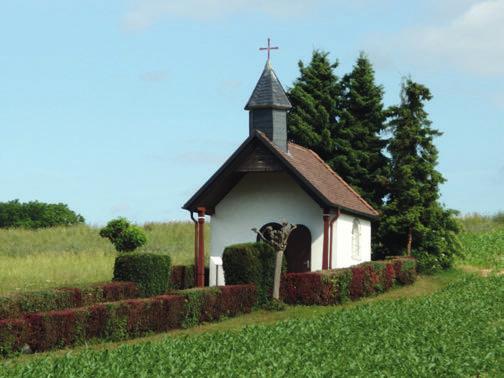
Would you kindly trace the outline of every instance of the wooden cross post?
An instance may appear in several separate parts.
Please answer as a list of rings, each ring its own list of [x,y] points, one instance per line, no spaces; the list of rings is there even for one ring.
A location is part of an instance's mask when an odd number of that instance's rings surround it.
[[[274,277],[273,288],[273,299],[280,300],[280,287],[282,263],[284,254],[290,234],[298,226],[283,222],[280,230],[274,230],[272,226],[268,226],[264,231],[264,233],[254,227],[252,231],[259,235],[260,239],[269,244],[276,250],[276,257]]]
[[[277,50],[280,48],[278,47],[271,47],[270,37],[269,39],[268,37],[267,42],[268,47],[262,47],[258,49],[261,51],[266,50],[267,52],[267,61],[270,61],[270,54],[271,50]]]

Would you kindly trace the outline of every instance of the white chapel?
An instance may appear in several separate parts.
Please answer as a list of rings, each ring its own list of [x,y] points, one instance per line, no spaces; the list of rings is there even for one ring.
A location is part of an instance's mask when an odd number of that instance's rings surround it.
[[[182,207],[199,216],[195,242],[196,254],[200,251],[198,278],[201,287],[203,278],[203,225],[205,215],[210,216],[211,232],[210,256],[220,257],[227,246],[238,243],[256,241],[257,236],[251,229],[260,229],[270,225],[276,227],[285,222],[298,225],[289,238],[285,256],[288,272],[301,272],[346,267],[371,260],[371,221],[378,218],[378,213],[313,151],[288,141],[287,132],[287,114],[292,106],[268,59],[267,63],[245,108],[249,113],[249,136],[217,171]],[[210,270],[210,286],[224,284],[224,276]]]

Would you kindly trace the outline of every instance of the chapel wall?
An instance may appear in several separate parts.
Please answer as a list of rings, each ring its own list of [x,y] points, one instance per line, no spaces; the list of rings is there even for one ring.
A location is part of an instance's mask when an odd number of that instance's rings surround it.
[[[333,245],[332,268],[343,268],[347,267],[371,260],[371,222],[365,219],[346,214],[341,214],[333,226]],[[355,218],[359,220],[360,235],[359,238],[360,252],[358,257],[352,256],[352,230]]]
[[[251,228],[259,228],[270,221],[279,223],[286,221],[295,224],[303,224],[310,230],[312,238],[312,254],[310,264],[312,270],[320,270],[322,265],[323,223],[322,218],[323,212],[319,205],[286,173],[274,172],[276,173],[247,173],[242,179],[220,202],[216,207],[215,213],[211,218],[211,256],[222,256],[224,248],[232,244],[247,242],[255,242],[256,234],[252,232]]]

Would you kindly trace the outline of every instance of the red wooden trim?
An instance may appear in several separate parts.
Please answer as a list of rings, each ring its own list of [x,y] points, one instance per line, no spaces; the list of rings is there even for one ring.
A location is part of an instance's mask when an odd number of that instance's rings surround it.
[[[197,287],[204,287],[205,276],[204,263],[205,250],[204,241],[204,235],[205,213],[205,207],[201,207],[197,209],[198,211],[198,250],[197,273]]]
[[[333,251],[333,225],[335,221],[339,218],[340,214],[340,209],[338,208],[336,213],[330,222],[330,235],[329,262],[329,269],[332,269]]]
[[[323,219],[324,224],[323,245],[322,267],[323,270],[328,268],[328,263],[329,241],[329,216],[328,211],[324,210]]]
[[[198,255],[199,245],[199,243],[198,233],[199,229],[198,220],[194,218],[194,214],[191,210],[190,213],[191,219],[194,223],[194,263],[193,268],[194,272],[194,277],[197,277]]]

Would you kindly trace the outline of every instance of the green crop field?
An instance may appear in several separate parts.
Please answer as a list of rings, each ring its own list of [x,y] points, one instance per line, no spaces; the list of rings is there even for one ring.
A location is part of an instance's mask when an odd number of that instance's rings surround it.
[[[109,281],[112,277],[115,252],[110,242],[100,237],[98,228],[83,225],[71,227],[60,227],[35,231],[18,229],[0,230],[0,294],[18,291],[33,290],[60,286],[79,285],[97,282]],[[191,264],[194,254],[194,225],[186,222],[173,222],[160,224],[148,224],[144,226],[148,239],[147,245],[141,249],[171,255],[174,264]]]
[[[0,370],[0,377],[21,376],[138,377],[171,376],[389,376],[504,376],[504,276],[494,276],[483,278],[474,275],[460,278],[443,289],[431,295],[407,299],[377,301],[315,315],[308,319],[292,319],[269,325],[251,326],[240,329],[177,337],[166,336],[160,339],[132,344],[106,350],[84,350],[64,355],[50,354],[5,364]]]
[[[465,230],[460,236],[461,241],[465,252],[465,259],[459,261],[459,265],[466,265],[489,269],[504,270],[504,215],[500,213],[492,217],[485,217],[477,215],[467,216],[461,219]]]

